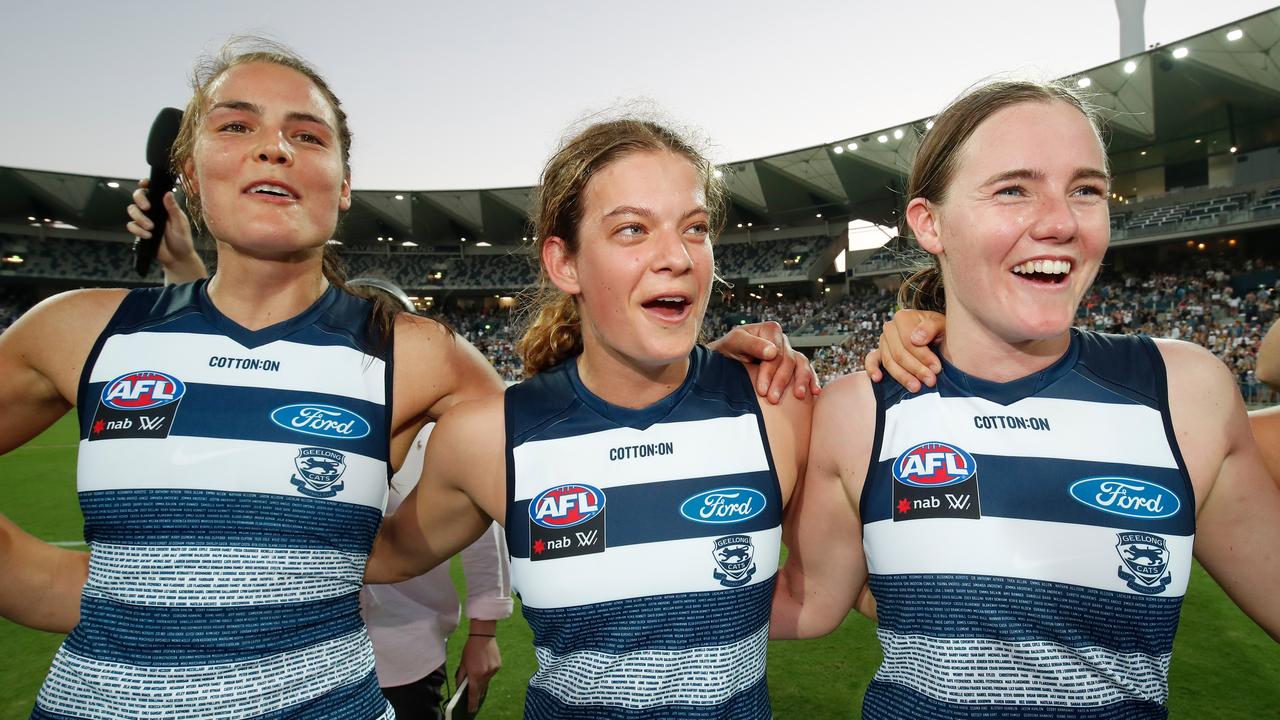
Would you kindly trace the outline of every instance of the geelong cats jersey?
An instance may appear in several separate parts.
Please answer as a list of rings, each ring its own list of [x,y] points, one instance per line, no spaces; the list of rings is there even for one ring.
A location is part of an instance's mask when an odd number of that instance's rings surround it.
[[[1164,363],[1151,339],[1073,331],[1069,350],[1058,362],[1033,376],[998,384],[971,377],[945,364],[936,388],[912,394],[889,380],[877,386],[878,438],[861,501],[865,547],[885,658],[864,698],[865,718],[1086,718],[1094,720],[1164,718],[1170,653],[1191,565],[1195,507],[1191,485],[1170,424]]]
[[[357,609],[362,575],[387,492],[391,362],[388,353],[373,355],[364,333],[370,304],[331,287],[313,306],[291,320],[251,333],[214,309],[203,281],[188,285],[131,291],[100,337],[85,364],[77,401],[80,424],[78,489],[91,556],[80,623],[63,643],[37,701],[32,718],[385,718],[392,714],[375,681],[372,650]]]
[[[675,392],[652,406],[634,411],[608,404],[582,386],[575,357],[506,391],[508,492],[507,529],[513,583],[533,632],[538,667],[526,695],[525,717],[540,720],[764,719],[771,717],[765,671],[769,613],[780,544],[781,497],[755,393],[741,364],[702,348],[694,348],[687,378]]]

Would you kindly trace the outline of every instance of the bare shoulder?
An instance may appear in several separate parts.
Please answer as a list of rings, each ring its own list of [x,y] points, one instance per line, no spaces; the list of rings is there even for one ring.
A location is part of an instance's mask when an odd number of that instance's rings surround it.
[[[825,405],[833,410],[843,409],[847,410],[864,409],[868,407],[874,408],[875,401],[874,388],[871,380],[864,370],[840,376],[840,377],[823,387],[818,403],[820,407]]]
[[[496,394],[457,403],[440,418],[428,442],[425,471],[428,476],[433,472],[444,473],[444,483],[462,490],[491,517],[501,520],[505,506],[506,446],[505,407],[503,394]]]
[[[1165,363],[1171,407],[1176,412],[1179,406],[1192,407],[1202,413],[1219,410],[1226,413],[1240,404],[1235,381],[1230,372],[1218,358],[1201,346],[1184,341],[1157,339],[1156,344]],[[1178,419],[1175,414],[1175,426]]]
[[[876,402],[873,384],[865,372],[861,371],[843,376],[825,386],[816,404],[809,459],[814,471],[840,477],[846,484],[846,491],[854,498],[858,497],[874,444],[876,413]]]
[[[93,345],[119,307],[128,290],[122,289],[82,289],[57,294],[42,301],[19,318],[1,337],[6,364],[15,363],[26,366],[42,374],[55,384],[64,395],[74,399],[74,387],[78,380],[80,371]]]

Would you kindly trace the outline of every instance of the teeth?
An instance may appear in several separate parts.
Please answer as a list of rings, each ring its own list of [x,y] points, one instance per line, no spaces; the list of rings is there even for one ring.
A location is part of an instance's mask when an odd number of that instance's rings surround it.
[[[1069,273],[1071,269],[1071,265],[1070,261],[1062,260],[1036,260],[1023,263],[1012,268],[1013,272],[1019,274],[1026,274],[1037,273],[1054,275],[1055,274],[1065,274]]]
[[[249,191],[256,193],[265,193],[283,197],[293,197],[291,193],[279,186],[264,183],[251,187]]]

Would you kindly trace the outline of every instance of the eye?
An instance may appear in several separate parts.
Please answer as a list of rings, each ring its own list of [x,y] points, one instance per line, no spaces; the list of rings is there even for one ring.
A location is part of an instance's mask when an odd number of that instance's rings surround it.
[[[632,238],[641,236],[646,233],[646,229],[643,225],[636,223],[632,223],[621,226],[617,229],[616,233],[624,237]]]
[[[232,122],[225,123],[217,129],[221,132],[229,132],[239,134],[249,132],[249,128],[245,123],[238,121],[230,121]]]
[[[702,236],[709,234],[709,225],[705,222],[697,222],[686,229],[686,233]]]
[[[1075,192],[1077,195],[1089,197],[1102,197],[1106,195],[1106,188],[1095,185],[1087,185],[1079,187]]]
[[[995,196],[1014,197],[1021,197],[1027,195],[1023,187],[1018,185],[1011,185],[995,190]]]
[[[303,142],[323,146],[327,143],[319,136],[309,132],[298,132],[294,137]]]

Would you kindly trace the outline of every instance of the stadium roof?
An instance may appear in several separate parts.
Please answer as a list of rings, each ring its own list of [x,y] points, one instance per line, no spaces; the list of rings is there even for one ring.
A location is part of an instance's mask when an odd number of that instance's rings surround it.
[[[1091,95],[1094,102],[1107,110],[1110,126],[1109,151],[1117,185],[1142,170],[1280,144],[1280,12],[1280,7],[1065,78]],[[927,117],[890,127],[853,134],[826,144],[722,165],[721,170],[731,195],[730,232],[739,224],[757,229],[859,219],[892,226],[909,161],[929,123]],[[353,247],[377,247],[380,242],[415,243],[423,249],[451,251],[480,242],[511,246],[528,234],[526,219],[532,187],[448,191],[368,190],[354,191],[354,204],[339,226],[338,239]],[[133,180],[0,167],[0,230],[120,237]]]

